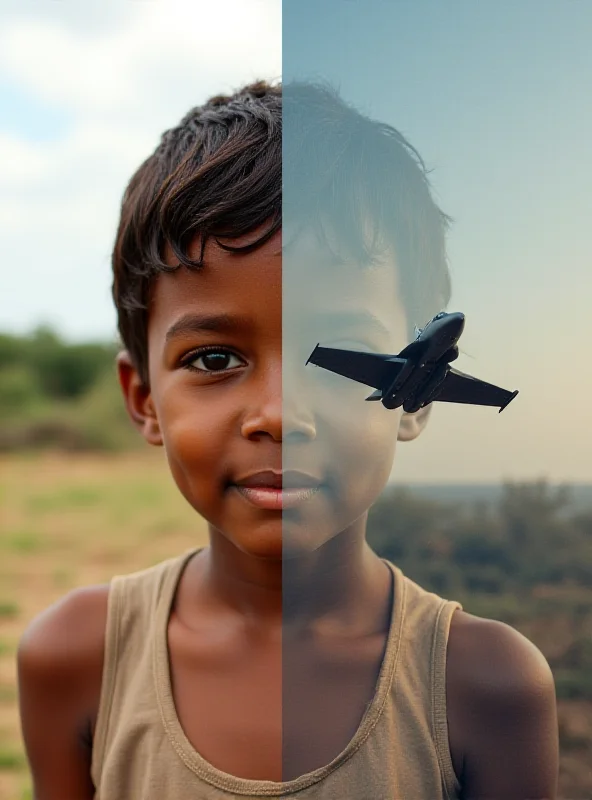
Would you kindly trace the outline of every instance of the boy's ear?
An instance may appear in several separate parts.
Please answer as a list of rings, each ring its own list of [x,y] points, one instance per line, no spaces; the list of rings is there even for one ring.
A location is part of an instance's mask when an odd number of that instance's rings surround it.
[[[127,351],[121,351],[116,358],[118,377],[123,393],[127,411],[134,425],[142,434],[148,443],[155,446],[163,446],[163,440],[150,391],[142,382],[138,373]]]
[[[403,412],[400,423],[397,437],[398,441],[411,441],[417,438],[426,426],[431,413],[432,403],[414,413]]]

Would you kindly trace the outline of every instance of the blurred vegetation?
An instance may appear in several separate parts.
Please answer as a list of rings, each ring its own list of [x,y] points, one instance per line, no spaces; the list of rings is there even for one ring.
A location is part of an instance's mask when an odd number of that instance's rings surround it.
[[[67,343],[50,328],[42,325],[27,337],[0,333],[0,452],[19,451],[30,449],[58,448],[69,451],[109,451],[128,450],[138,446],[140,437],[135,433],[126,414],[115,370],[116,343]]]
[[[388,487],[370,512],[368,527],[370,543],[379,554],[397,564],[407,576],[428,590],[461,602],[466,612],[503,621],[520,630],[542,650],[554,670],[558,698],[592,701],[592,508],[583,511],[572,508],[569,488],[552,486],[542,480],[534,483],[509,483],[504,486],[500,500],[492,503],[448,504],[429,500],[397,487]]]

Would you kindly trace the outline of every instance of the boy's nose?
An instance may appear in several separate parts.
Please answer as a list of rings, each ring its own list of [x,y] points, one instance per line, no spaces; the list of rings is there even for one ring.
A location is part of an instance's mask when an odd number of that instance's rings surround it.
[[[316,426],[313,412],[311,407],[306,402],[305,397],[299,397],[284,391],[283,395],[282,410],[282,420],[283,440],[285,441],[304,438],[310,441],[314,440],[317,435]]]
[[[263,381],[259,382],[255,390],[250,412],[245,416],[242,427],[242,435],[248,438],[258,435],[266,434],[278,442],[296,437],[312,440],[316,437],[316,426],[312,405],[307,401],[308,393],[302,384],[296,385],[292,376],[281,370],[276,370]]]
[[[316,439],[316,427],[312,414],[297,403],[291,400],[284,404],[280,396],[279,400],[269,398],[258,404],[257,408],[248,414],[243,422],[241,433],[246,438],[251,438],[266,435],[279,442],[296,437],[311,440]]]
[[[317,437],[315,406],[311,392],[310,374],[305,370],[304,360],[293,355],[289,358],[284,350],[282,374],[282,400],[283,434],[285,440],[304,436],[311,440]]]

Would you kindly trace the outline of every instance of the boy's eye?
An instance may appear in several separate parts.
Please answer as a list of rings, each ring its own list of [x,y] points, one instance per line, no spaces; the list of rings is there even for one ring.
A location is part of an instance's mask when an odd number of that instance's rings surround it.
[[[244,365],[244,362],[231,352],[223,349],[212,349],[205,351],[198,351],[194,352],[184,360],[183,367],[200,372],[206,372],[210,373],[223,371]]]

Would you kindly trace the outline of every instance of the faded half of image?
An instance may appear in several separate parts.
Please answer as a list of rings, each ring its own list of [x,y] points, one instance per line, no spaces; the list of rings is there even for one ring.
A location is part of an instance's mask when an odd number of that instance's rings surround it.
[[[526,11],[506,6],[503,23],[485,8],[458,7],[452,16],[428,2],[405,10],[382,3],[325,3],[321,9],[307,2],[284,8],[283,65],[282,321],[282,653],[282,760],[285,789],[313,797],[585,796],[592,786],[586,763],[592,744],[589,689],[592,557],[589,540],[592,498],[585,446],[591,446],[592,419],[586,401],[591,374],[568,367],[562,344],[569,328],[585,341],[586,299],[592,290],[584,265],[591,254],[582,226],[585,201],[580,171],[590,172],[576,99],[587,84],[572,55],[548,92],[548,66],[536,50]],[[537,36],[552,41],[557,32],[581,54],[583,42],[572,20],[550,6],[538,22]],[[558,154],[558,142],[576,142],[578,155]]]

